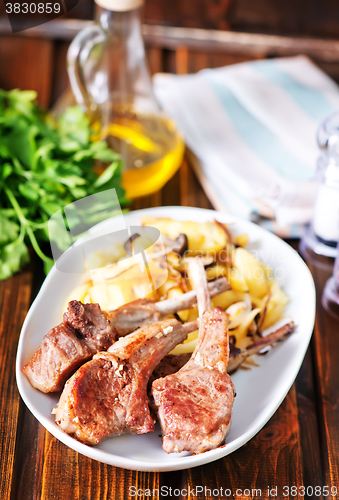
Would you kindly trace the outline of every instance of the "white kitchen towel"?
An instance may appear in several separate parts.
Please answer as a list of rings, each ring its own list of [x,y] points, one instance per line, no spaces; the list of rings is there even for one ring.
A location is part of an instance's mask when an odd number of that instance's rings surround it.
[[[154,78],[154,87],[157,98],[164,109],[176,122],[184,137],[187,145],[199,160],[197,172],[215,208],[244,217],[260,220],[263,215],[268,228],[285,236],[300,236],[300,226],[310,221],[316,191],[315,172],[319,151],[316,140],[317,129],[324,119],[339,109],[339,86],[304,56],[241,63],[217,69],[207,69],[193,75],[171,75],[157,74]]]

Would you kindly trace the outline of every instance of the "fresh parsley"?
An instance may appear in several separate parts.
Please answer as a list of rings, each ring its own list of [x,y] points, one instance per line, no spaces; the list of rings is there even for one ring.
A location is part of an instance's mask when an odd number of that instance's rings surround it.
[[[121,170],[122,164],[120,156],[109,148],[106,142],[92,142],[89,120],[79,107],[71,107],[55,122],[34,103],[36,96],[36,92],[14,90],[7,92],[0,89],[0,280],[6,279],[19,270],[29,261],[28,246],[32,246],[37,255],[43,260],[46,274],[54,263],[40,248],[51,239],[48,230],[48,221],[52,215],[66,205],[86,196],[110,189],[115,188],[122,207],[127,203],[121,183]],[[54,241],[61,249],[65,245],[56,229],[51,236]],[[108,166],[98,175],[95,162],[104,162]]]

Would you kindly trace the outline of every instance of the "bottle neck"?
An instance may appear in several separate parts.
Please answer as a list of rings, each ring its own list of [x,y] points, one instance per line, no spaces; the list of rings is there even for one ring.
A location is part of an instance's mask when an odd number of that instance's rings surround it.
[[[141,38],[141,7],[132,10],[126,11],[114,11],[98,7],[97,12],[97,19],[104,30],[109,33],[114,33],[114,35],[123,38],[129,38],[133,34],[140,34]]]
[[[141,7],[127,11],[114,11],[106,9],[97,10],[97,19],[106,36],[100,55],[101,78],[106,81],[106,98],[103,92],[92,100],[96,102],[110,102],[117,106],[130,107],[141,113],[148,114],[155,114],[159,112],[158,106],[153,94],[152,84],[148,70],[145,55],[145,50],[141,30]],[[98,79],[93,86],[93,92],[97,91]]]

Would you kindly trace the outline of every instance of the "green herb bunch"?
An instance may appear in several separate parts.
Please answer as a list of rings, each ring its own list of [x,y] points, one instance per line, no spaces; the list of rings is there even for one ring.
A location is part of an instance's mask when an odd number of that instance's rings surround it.
[[[94,142],[90,140],[91,132],[89,120],[79,107],[71,107],[55,122],[34,103],[36,96],[36,92],[14,90],[7,92],[0,89],[0,279],[4,281],[29,261],[28,246],[32,246],[37,255],[44,261],[46,274],[53,264],[53,260],[44,254],[41,247],[51,239],[48,230],[48,221],[52,215],[63,207],[83,197],[115,187],[121,206],[127,203],[121,183],[121,168],[122,164],[120,156],[109,148],[106,142]],[[96,160],[109,165],[99,177],[94,169]],[[64,243],[58,241],[58,231],[54,231],[52,238],[60,248]]]

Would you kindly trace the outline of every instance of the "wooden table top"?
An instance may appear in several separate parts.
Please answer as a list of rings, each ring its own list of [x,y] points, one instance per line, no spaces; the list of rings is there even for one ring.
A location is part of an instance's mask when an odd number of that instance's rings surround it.
[[[339,485],[338,469],[339,465],[339,365],[338,361],[339,343],[339,324],[322,309],[320,299],[324,284],[331,273],[330,268],[310,265],[317,289],[317,314],[314,335],[297,379],[278,410],[261,431],[244,446],[228,456],[215,462],[188,470],[159,473],[139,472],[122,469],[94,461],[66,447],[42,427],[26,407],[19,395],[15,379],[15,362],[17,345],[21,327],[30,305],[38,291],[43,278],[40,264],[33,259],[33,263],[22,272],[5,281],[0,282],[0,365],[1,403],[0,420],[1,444],[1,500],[71,500],[98,500],[128,498],[163,498],[196,499],[229,498],[235,499],[302,498],[339,498],[331,494]],[[135,209],[163,205],[178,205],[212,208],[190,167],[185,162],[180,170],[161,192],[133,203]],[[138,496],[134,495],[135,488],[139,489]]]

